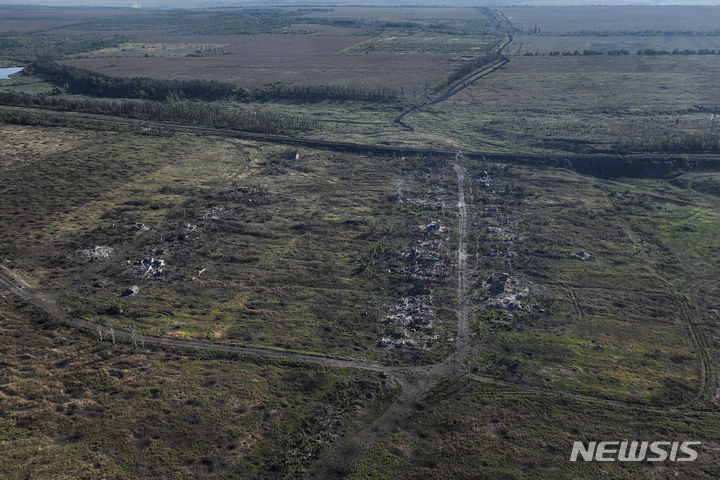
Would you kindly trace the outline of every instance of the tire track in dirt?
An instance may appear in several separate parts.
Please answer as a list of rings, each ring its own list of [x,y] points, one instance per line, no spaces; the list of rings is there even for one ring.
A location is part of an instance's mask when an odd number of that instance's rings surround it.
[[[333,453],[331,457],[313,474],[313,479],[322,480],[344,478],[358,461],[383,437],[404,424],[418,408],[424,398],[435,389],[443,378],[467,374],[462,365],[469,352],[470,344],[470,332],[468,318],[469,307],[467,297],[467,281],[468,275],[467,256],[467,206],[465,200],[466,170],[458,163],[462,155],[457,153],[453,167],[457,175],[459,220],[458,225],[457,272],[457,307],[458,327],[455,351],[450,354],[440,363],[423,367],[412,367],[396,370],[395,375],[402,387],[402,391],[393,404],[379,417],[369,425],[355,434]]]
[[[465,199],[467,181],[465,168],[460,164],[461,154],[457,154],[453,166],[457,177],[458,189],[457,303],[458,329],[455,350],[441,362],[432,365],[405,367],[391,366],[358,360],[345,359],[288,351],[237,345],[174,339],[139,334],[141,344],[151,346],[234,353],[282,360],[304,362],[339,368],[352,368],[373,371],[388,374],[397,380],[402,388],[400,394],[386,411],[367,426],[348,439],[323,462],[313,474],[313,478],[324,480],[345,477],[356,463],[382,438],[407,422],[411,415],[421,407],[428,394],[434,391],[443,379],[462,377],[489,384],[500,385],[523,392],[558,396],[622,407],[658,411],[666,411],[683,407],[683,411],[707,414],[720,414],[713,411],[689,409],[687,405],[663,407],[536,387],[471,374],[462,366],[469,353],[471,341],[467,289],[469,272],[467,247],[468,227],[467,205]],[[18,273],[0,264],[0,285],[61,322],[91,335],[96,335],[100,329],[109,334],[108,327],[72,316],[59,309],[51,296],[38,291],[26,282]],[[115,340],[131,343],[138,339],[138,335],[124,330],[114,330]]]
[[[409,131],[414,132],[414,128],[403,121],[406,116],[418,111],[423,108],[429,106],[445,101],[449,99],[471,85],[475,84],[479,80],[493,73],[508,63],[510,59],[501,53],[513,40],[512,32],[517,31],[505,14],[499,10],[493,10],[506,24],[508,38],[501,44],[495,47],[495,53],[499,56],[498,59],[469,74],[448,86],[440,95],[424,103],[413,106],[404,111],[397,117],[393,119],[393,123],[397,124]]]
[[[135,338],[140,342],[146,345],[244,354],[262,357],[311,363],[340,368],[354,368],[392,374],[396,373],[397,368],[375,363],[287,351],[237,345],[175,339],[141,334],[136,334]],[[0,266],[0,287],[4,287],[31,304],[39,308],[52,317],[68,325],[92,335],[96,334],[101,330],[109,339],[109,327],[82,319],[74,317],[59,309],[54,300],[48,295],[36,291],[11,271],[4,266]],[[122,342],[130,343],[134,341],[132,332],[113,328],[115,339]]]
[[[706,154],[680,153],[599,153],[595,154],[514,152],[463,151],[464,156],[469,159],[547,167],[564,168],[601,178],[640,176],[636,173],[624,170],[633,165],[648,165],[648,178],[657,178],[671,171],[688,171],[701,169],[711,171],[720,171],[720,155],[711,153]],[[170,133],[233,138],[244,140],[347,153],[373,154],[392,156],[424,155],[445,156],[453,156],[457,151],[426,147],[398,146],[314,139],[290,135],[267,134],[228,129],[180,124],[168,122],[138,120],[106,115],[58,111],[45,108],[36,108],[0,105],[0,111],[22,112],[67,120],[82,120],[115,128],[151,126],[166,130]],[[661,168],[657,172],[652,169]]]
[[[437,97],[424,103],[413,106],[402,112],[400,115],[393,119],[393,123],[397,124],[411,132],[415,131],[413,127],[407,124],[404,120],[406,116],[416,112],[424,108],[447,100],[469,86],[474,84],[479,80],[493,73],[510,61],[505,57],[501,57],[500,59],[484,67],[480,70],[473,73],[453,84]],[[503,49],[505,46],[510,40],[500,48]]]

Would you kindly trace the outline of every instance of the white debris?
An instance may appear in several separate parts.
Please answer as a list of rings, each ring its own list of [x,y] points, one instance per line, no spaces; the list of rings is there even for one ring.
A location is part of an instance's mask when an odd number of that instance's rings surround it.
[[[153,275],[162,274],[165,266],[165,260],[161,259],[157,259],[150,257],[146,257],[141,260],[136,262],[135,263],[135,268],[144,274],[149,275]]]
[[[223,207],[215,206],[201,212],[200,218],[205,221],[211,221],[219,220],[219,213],[225,210]]]
[[[584,261],[591,261],[595,258],[589,253],[584,251],[574,251],[573,253],[572,251],[572,256]]]
[[[122,296],[133,296],[138,294],[140,290],[138,286],[134,285],[133,285],[122,292]]]
[[[78,251],[79,255],[89,259],[92,261],[101,259],[108,258],[113,251],[113,247],[103,246],[92,246],[92,247]]]

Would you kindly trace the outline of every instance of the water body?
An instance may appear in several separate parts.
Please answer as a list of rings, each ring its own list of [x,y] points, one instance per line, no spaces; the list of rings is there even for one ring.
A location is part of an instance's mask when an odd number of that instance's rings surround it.
[[[8,79],[10,75],[17,73],[23,70],[25,68],[23,67],[13,67],[11,68],[0,68],[0,79]]]

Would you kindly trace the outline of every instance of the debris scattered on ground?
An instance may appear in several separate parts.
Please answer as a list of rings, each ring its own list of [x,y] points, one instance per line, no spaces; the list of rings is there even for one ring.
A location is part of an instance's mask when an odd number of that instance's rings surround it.
[[[219,214],[224,211],[224,208],[219,206],[215,206],[201,212],[200,218],[205,221],[216,221],[220,219]]]
[[[526,304],[529,294],[529,288],[521,284],[519,280],[506,273],[495,273],[483,283],[483,288],[491,298],[485,304],[490,308],[511,312],[527,310]]]
[[[517,229],[518,221],[506,212],[503,207],[508,203],[499,197],[507,190],[492,172],[507,171],[507,165],[499,164],[492,164],[485,166],[475,177],[484,195],[481,213],[477,219],[479,223],[477,227],[486,229],[489,246],[489,255],[493,260],[494,268],[501,269],[508,268],[508,262],[515,262],[519,255],[516,244],[518,240]],[[482,282],[481,287],[485,297],[485,309],[513,313],[530,311],[532,307],[529,303],[530,288],[527,283],[504,272],[493,274]]]
[[[434,221],[429,224],[421,227],[430,232],[431,231],[438,232],[442,231],[441,225],[441,221]]]
[[[192,277],[191,280],[192,281],[194,281],[198,279],[199,276],[203,274],[206,270],[206,268],[202,268],[202,269],[198,271],[197,275]]]
[[[106,279],[98,279],[93,285],[94,288],[99,288],[103,289],[112,287],[113,283]]]
[[[453,262],[448,258],[445,244],[450,240],[442,234],[447,230],[438,217],[429,222],[427,216],[421,216],[424,222],[414,227],[417,237],[401,255],[401,259],[404,264],[399,270],[402,275],[410,277],[415,281],[415,285],[411,291],[406,293],[390,309],[384,320],[385,333],[378,343],[379,347],[390,349],[408,348],[419,349],[429,349],[439,336],[433,332],[434,315],[429,285],[445,282]],[[446,206],[453,203],[447,198],[448,190],[444,177],[447,170],[447,164],[443,162],[428,161],[423,165],[407,169],[403,173],[428,186],[427,191],[413,192],[416,196],[403,196],[402,186],[406,183],[403,177],[395,182],[397,194],[393,197],[398,203],[407,205],[415,212],[420,208],[427,212],[442,212]]]
[[[146,257],[141,260],[134,263],[134,267],[142,274],[147,275],[155,275],[162,274],[164,270],[165,264],[165,260],[161,259],[156,259],[152,257]]]
[[[138,294],[140,289],[137,285],[134,285],[124,290],[121,295],[124,297],[130,296],[134,296]]]
[[[398,202],[407,204],[418,205],[422,206],[424,210],[429,211],[442,211],[445,205],[443,201],[439,199],[432,199],[421,197],[415,198],[398,198]]]
[[[148,226],[143,223],[139,222],[135,222],[134,224],[130,226],[131,229],[139,233],[149,231],[150,229]]]
[[[584,251],[575,251],[571,253],[574,257],[584,261],[593,261],[594,257],[589,253]]]
[[[92,247],[78,251],[77,253],[81,256],[90,260],[90,261],[99,260],[106,258],[108,258],[113,251],[113,247],[103,246],[92,246]]]
[[[403,297],[393,310],[385,319],[385,324],[389,327],[390,335],[383,337],[378,345],[384,348],[400,348],[405,347],[428,348],[433,341],[437,340],[438,336],[433,333],[433,320],[434,316],[430,295],[420,295],[413,297]]]
[[[165,238],[164,241],[168,243],[181,242],[185,242],[183,241],[187,240],[187,236],[185,233],[181,233],[176,235],[171,235]],[[159,255],[162,253],[155,253]]]

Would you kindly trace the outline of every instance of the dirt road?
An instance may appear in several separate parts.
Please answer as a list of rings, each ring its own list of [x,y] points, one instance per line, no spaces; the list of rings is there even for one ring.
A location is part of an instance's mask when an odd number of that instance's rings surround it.
[[[319,463],[312,477],[325,480],[345,477],[356,463],[384,436],[406,423],[417,409],[438,386],[443,379],[462,377],[476,381],[498,385],[531,393],[570,397],[575,399],[645,410],[665,410],[669,408],[638,404],[524,385],[470,374],[463,365],[470,351],[471,337],[469,322],[468,280],[469,275],[467,247],[468,229],[468,208],[466,202],[467,173],[461,163],[462,155],[457,154],[453,166],[457,178],[458,192],[457,299],[456,307],[458,326],[455,350],[441,362],[431,365],[407,367],[391,366],[365,361],[307,354],[295,352],[228,344],[182,340],[136,334],[122,330],[113,330],[115,341],[130,343],[138,342],[143,347],[176,348],[224,352],[311,363],[340,368],[355,368],[385,373],[398,381],[402,388],[401,392],[388,409],[370,424],[349,438],[323,461]],[[0,265],[0,287],[9,290],[61,322],[96,337],[102,330],[106,343],[112,337],[107,326],[74,317],[59,309],[51,296],[39,291],[26,282],[20,272]],[[716,412],[698,411],[705,413],[720,413]]]

